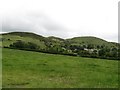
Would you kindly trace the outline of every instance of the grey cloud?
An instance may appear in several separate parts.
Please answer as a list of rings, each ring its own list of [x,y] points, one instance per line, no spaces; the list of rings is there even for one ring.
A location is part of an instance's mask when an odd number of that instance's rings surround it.
[[[112,42],[120,42],[118,41],[119,39],[118,35],[119,37],[118,33],[113,33],[115,34],[104,35],[104,37],[103,35],[104,39],[108,40],[112,40]]]
[[[22,32],[23,31],[28,32],[32,32],[40,35],[47,36],[55,36],[63,38],[69,38],[83,36],[94,36],[102,38],[109,41],[109,40],[116,41],[117,43],[116,38],[118,38],[117,33],[110,35],[108,33],[104,33],[104,34],[100,31],[97,30],[93,32],[94,31],[84,29],[77,30],[73,30],[69,29],[69,30],[63,26],[54,21],[53,21],[47,16],[43,14],[30,13],[26,13],[28,14],[22,15],[23,14],[19,15],[7,16],[2,19],[2,31],[5,32],[9,32],[18,31]],[[1,26],[0,24],[0,28],[1,30]]]
[[[2,31],[5,32],[21,31],[33,32],[41,35],[50,36],[52,35],[57,36],[64,38],[67,36],[67,32],[66,34],[67,29],[64,27],[60,25],[59,25],[55,22],[51,20],[46,16],[42,14],[28,14],[26,15],[21,15],[8,17],[4,17],[2,21]]]

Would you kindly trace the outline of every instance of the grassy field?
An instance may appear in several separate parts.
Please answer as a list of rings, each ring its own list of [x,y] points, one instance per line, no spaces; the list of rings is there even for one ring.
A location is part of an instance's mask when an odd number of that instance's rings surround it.
[[[88,58],[76,57],[60,55],[47,54],[43,53],[28,51],[17,50],[9,49],[3,49],[2,54],[3,52],[3,57],[2,61],[3,65],[3,87],[12,88],[109,88],[118,87],[118,61],[109,60],[97,59]]]

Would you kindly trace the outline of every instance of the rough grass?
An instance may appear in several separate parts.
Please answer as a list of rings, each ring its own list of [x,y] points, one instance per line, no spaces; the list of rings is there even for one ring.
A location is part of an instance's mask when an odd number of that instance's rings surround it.
[[[3,49],[2,54],[3,52],[3,60],[2,58],[3,66],[3,87],[12,88],[111,88],[118,87],[118,61],[110,60],[96,59],[88,58],[76,57],[60,55],[47,54],[43,53],[28,51],[17,50],[11,49]]]
[[[2,89],[2,48],[0,48],[0,90]]]
[[[99,38],[90,36],[87,36],[83,37],[77,37],[70,39],[67,40],[73,43],[71,44],[73,45],[87,44],[86,45],[88,44],[99,45],[104,45],[110,48],[112,47],[116,47],[115,44],[111,43]]]
[[[42,48],[44,49],[46,47],[43,41],[40,41],[44,39],[51,40],[53,41],[51,42],[55,45],[60,45],[64,40],[60,38],[54,37],[53,36],[51,37],[46,38],[36,34],[27,32],[11,32],[13,33],[4,34],[1,36],[7,40],[4,40],[3,42],[3,46],[8,46],[14,42],[16,42],[16,40],[21,40],[26,42],[30,41],[28,42],[32,42],[38,45]],[[72,45],[80,45],[84,44],[82,45],[86,44],[84,45],[92,44],[96,46],[99,45],[104,45],[110,48],[113,47],[118,47],[114,44],[116,43],[111,43],[104,40],[96,37],[86,36],[84,37],[77,37],[70,39],[66,39],[67,42],[68,40],[71,44]],[[11,40],[8,40],[9,39]]]
[[[2,42],[1,41],[2,44],[0,45],[4,46],[8,46],[13,43],[17,41],[17,40],[21,40],[25,42],[34,42],[34,43],[42,48],[45,48],[46,47],[43,41],[40,41],[39,39],[28,37],[23,37],[16,35],[3,35],[2,37],[6,39]],[[11,40],[8,40],[9,39]]]

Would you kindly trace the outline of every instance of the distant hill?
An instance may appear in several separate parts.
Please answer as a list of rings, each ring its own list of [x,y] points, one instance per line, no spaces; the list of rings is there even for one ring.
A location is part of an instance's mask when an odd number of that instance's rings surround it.
[[[30,32],[12,32],[3,34],[2,33],[3,37],[5,35],[16,35],[22,37],[28,37],[38,39],[44,39],[44,37],[40,35],[35,34]]]
[[[45,37],[32,33],[26,32],[11,32],[9,33],[1,34],[2,36],[2,40],[1,38],[3,48],[5,46],[6,47],[7,45],[7,47],[11,44],[19,40],[21,40],[25,42],[32,42],[38,45],[43,48],[45,48],[45,43],[44,45]]]
[[[37,51],[41,51],[51,53],[63,54],[79,56],[96,57],[100,57],[104,58],[109,57],[115,57],[116,60],[117,56],[117,52],[118,46],[120,47],[120,44],[112,42],[109,42],[105,40],[95,37],[90,36],[82,37],[76,37],[69,39],[64,39],[57,37],[52,36],[48,37],[46,37],[29,32],[9,32],[11,33],[0,34],[2,37],[0,39],[0,47],[8,47],[8,48],[12,46],[12,47],[17,48],[17,46],[14,45],[18,45],[21,46],[19,44],[26,45],[28,46],[22,46],[23,49],[30,48],[28,49],[33,49],[34,46],[34,50],[37,45]]]
[[[8,46],[12,43],[18,40],[22,40],[26,42],[31,42],[41,45],[39,44],[43,44],[43,46],[45,46],[44,42],[46,41],[50,41],[54,43],[63,43],[67,41],[68,42],[72,45],[82,45],[86,44],[84,45],[92,44],[96,46],[98,45],[102,45],[110,47],[116,47],[116,43],[112,43],[99,38],[90,36],[82,37],[76,37],[69,39],[64,40],[66,39],[64,39],[52,36],[48,37],[44,37],[40,35],[35,34],[30,32],[11,32],[9,33],[1,34],[3,39],[3,46]]]
[[[66,40],[63,39],[58,37],[57,37],[52,36],[48,37],[48,39],[58,42],[62,42]]]
[[[70,42],[72,43],[70,44],[77,45],[85,45],[92,44],[96,46],[98,45],[102,46],[101,45],[109,47],[116,47],[116,45],[115,44],[102,39],[96,37],[88,36],[84,37],[86,36],[82,37],[75,37],[70,39],[66,39]]]

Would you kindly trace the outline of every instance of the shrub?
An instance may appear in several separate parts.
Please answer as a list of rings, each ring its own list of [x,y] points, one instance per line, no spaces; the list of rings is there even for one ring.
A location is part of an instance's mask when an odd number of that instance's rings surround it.
[[[40,47],[35,44],[30,42],[27,43],[20,40],[16,42],[15,41],[12,45],[11,43],[9,47],[11,48],[24,49],[35,50],[40,49],[38,48]]]

